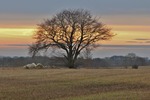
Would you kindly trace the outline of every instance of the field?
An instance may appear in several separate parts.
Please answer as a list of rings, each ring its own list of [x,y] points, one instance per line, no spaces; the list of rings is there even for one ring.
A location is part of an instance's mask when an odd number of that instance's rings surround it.
[[[0,68],[0,100],[150,100],[150,68],[130,69],[32,69],[14,68]]]

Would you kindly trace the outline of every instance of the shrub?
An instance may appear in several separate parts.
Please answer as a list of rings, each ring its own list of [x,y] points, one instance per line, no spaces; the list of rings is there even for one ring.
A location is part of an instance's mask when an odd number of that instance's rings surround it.
[[[139,66],[137,65],[132,65],[132,69],[138,69]]]

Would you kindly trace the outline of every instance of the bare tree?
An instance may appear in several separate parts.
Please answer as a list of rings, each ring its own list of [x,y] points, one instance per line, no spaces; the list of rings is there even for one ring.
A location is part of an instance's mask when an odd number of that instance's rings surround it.
[[[96,48],[95,46],[89,46],[85,47],[85,48],[81,54],[81,58],[82,57],[85,59],[92,59],[92,50]]]
[[[84,52],[83,53],[83,58],[86,59],[92,59],[92,54],[91,53],[92,49],[88,47],[86,47]]]
[[[64,56],[67,62],[67,66],[70,68],[75,68],[75,63],[80,52],[90,45],[102,40],[107,40],[114,36],[113,33],[111,33],[109,28],[108,28],[100,22],[95,18],[93,18],[89,11],[83,10],[77,9],[79,10],[65,10],[57,14],[50,19],[45,20],[44,22],[39,25],[38,26],[37,30],[34,35],[34,39],[36,39],[36,42],[29,47],[29,53],[30,53],[34,56],[38,52],[41,50],[48,50],[48,48],[53,47],[55,47],[64,50]]]

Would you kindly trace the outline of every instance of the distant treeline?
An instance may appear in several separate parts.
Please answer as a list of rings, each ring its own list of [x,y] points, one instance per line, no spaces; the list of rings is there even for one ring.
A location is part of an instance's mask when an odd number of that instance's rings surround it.
[[[101,67],[122,67],[127,68],[131,66],[137,65],[138,66],[146,66],[150,65],[150,60],[147,58],[140,57],[132,58],[124,56],[111,56],[113,57],[101,58],[88,59],[84,59],[83,62],[83,66],[98,68]]]
[[[44,65],[45,66],[64,66],[64,63],[63,58],[59,57],[61,58],[56,57],[58,58],[54,57],[51,57],[51,58],[44,56],[45,57],[41,56],[37,56],[39,57],[33,57],[35,58],[29,57],[1,57],[0,60],[0,67],[18,67],[23,66],[27,64],[36,63],[40,63]]]
[[[148,58],[140,57],[137,56],[133,54],[129,54],[126,56],[115,56],[103,58],[93,58],[85,59],[81,57],[82,58],[78,58],[76,65],[78,67],[91,67],[95,68],[104,67],[123,67],[127,68],[127,67],[135,65],[142,66],[146,66],[150,65],[150,60]],[[27,64],[34,63],[40,63],[44,65],[45,66],[52,66],[61,67],[65,67],[65,60],[61,57],[49,57],[43,56],[45,57],[39,56],[37,57],[33,57],[35,58],[29,57],[1,57],[0,60],[0,67],[19,67],[23,66]]]

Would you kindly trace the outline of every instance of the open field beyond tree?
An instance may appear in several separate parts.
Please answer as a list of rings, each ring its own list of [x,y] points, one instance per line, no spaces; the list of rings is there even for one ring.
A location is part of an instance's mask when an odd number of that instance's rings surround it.
[[[130,69],[34,69],[12,68],[0,68],[0,100],[149,100],[150,96],[150,68]]]

